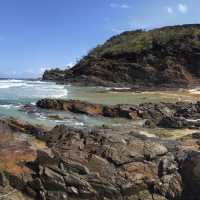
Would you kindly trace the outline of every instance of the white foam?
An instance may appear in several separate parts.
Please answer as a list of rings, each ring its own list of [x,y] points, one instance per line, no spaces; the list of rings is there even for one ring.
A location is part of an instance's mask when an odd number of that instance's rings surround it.
[[[128,87],[123,87],[125,88],[121,87],[122,88],[118,87],[115,87],[114,90],[128,90],[132,89]]]
[[[200,94],[200,88],[197,88],[189,90],[189,93],[194,94]]]
[[[0,107],[4,108],[9,109],[13,106],[9,104],[10,105],[0,105]]]
[[[21,87],[25,85],[26,84],[20,83],[2,83],[4,84],[0,83],[0,89],[6,89],[14,87]]]
[[[0,80],[0,92],[3,94],[5,92],[7,96],[8,93],[14,97],[15,96],[19,98],[59,98],[66,97],[68,94],[68,90],[67,90],[65,85],[58,85],[54,83],[50,82],[35,81],[19,80]],[[1,94],[0,97],[1,99]]]
[[[23,105],[19,105],[7,104],[2,104],[1,106],[0,104],[0,108],[10,109],[15,108],[19,108]]]

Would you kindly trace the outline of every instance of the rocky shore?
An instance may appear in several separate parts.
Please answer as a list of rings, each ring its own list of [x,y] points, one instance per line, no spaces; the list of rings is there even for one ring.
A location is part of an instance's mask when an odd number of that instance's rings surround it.
[[[67,127],[63,125],[57,126],[51,130],[42,127],[34,126],[12,119],[0,120],[0,132],[9,135],[24,134],[34,136],[44,142],[47,146],[42,148],[29,143],[25,146],[19,143],[19,139],[15,139],[8,137],[5,139],[0,138],[0,166],[6,165],[6,167],[0,167],[0,199],[9,199],[62,200],[79,200],[81,199],[94,200],[195,200],[199,198],[199,175],[198,170],[200,163],[200,155],[199,151],[200,139],[200,134],[196,133],[178,140],[167,140],[155,137],[148,137],[133,130],[121,128],[110,128],[106,127],[77,129]],[[8,144],[12,144],[15,148],[12,149],[12,164],[8,164],[3,153],[11,150]]]
[[[73,100],[43,99],[37,102],[37,106],[44,109],[50,109],[68,111],[75,113],[85,114],[92,116],[100,116],[116,118],[125,118],[131,120],[145,120],[144,126],[151,128],[159,127],[166,128],[174,128],[178,129],[183,128],[191,128],[196,129],[200,127],[200,102],[194,103],[183,102],[171,103],[157,103],[159,104],[148,103],[137,105],[128,105],[130,104],[123,105],[123,104],[111,106],[107,105],[95,104],[83,101],[77,100]]]
[[[47,109],[49,114],[52,110],[87,115],[92,117],[123,118],[133,122],[142,121],[143,129],[151,131],[144,132],[135,127],[123,126],[112,127],[108,126],[74,128],[63,125],[58,125],[52,128],[29,124],[12,118],[0,119],[0,200],[144,200],[200,200],[200,132],[196,131],[200,129],[200,102],[192,103],[187,102],[167,103],[146,103],[137,105],[129,104],[109,105],[97,104],[78,100],[42,99],[35,105],[26,105],[19,109],[29,114],[41,113]],[[111,38],[103,44],[92,50],[76,64],[73,68],[64,70],[55,69],[44,71],[43,80],[48,81],[53,81],[65,84],[113,87],[110,90],[119,92],[121,87],[126,87],[128,91],[136,91],[173,90],[177,88],[184,88],[199,84],[200,73],[199,69],[200,49],[200,24],[166,27],[148,31],[139,30],[125,32]],[[179,129],[179,131],[189,130],[189,134],[184,133],[177,137],[167,137],[153,133],[158,129],[164,129],[168,131]],[[53,120],[62,120],[62,116],[52,114],[47,116]]]

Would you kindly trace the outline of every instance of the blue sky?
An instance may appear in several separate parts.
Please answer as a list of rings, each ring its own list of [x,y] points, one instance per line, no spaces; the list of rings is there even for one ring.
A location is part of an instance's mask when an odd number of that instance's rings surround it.
[[[55,67],[59,67],[63,68],[67,65],[72,63],[87,53],[90,49],[103,42],[111,36],[126,30],[131,30],[139,28],[148,29],[168,25],[191,23],[200,23],[200,11],[199,13],[200,4],[200,0],[0,0],[0,77],[6,76],[13,77],[36,77],[40,75],[44,69]]]

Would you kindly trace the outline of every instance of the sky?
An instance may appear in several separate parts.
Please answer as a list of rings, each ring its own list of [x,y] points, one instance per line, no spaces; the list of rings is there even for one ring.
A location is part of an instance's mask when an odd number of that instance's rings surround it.
[[[71,66],[87,53],[90,49],[95,47],[97,44],[101,44],[112,36],[128,30],[143,29],[151,29],[163,26],[179,24],[196,23],[200,23],[200,11],[199,13],[200,4],[200,0],[0,0],[0,77],[21,78],[33,78],[41,76],[45,69],[54,68],[66,68],[66,66]]]

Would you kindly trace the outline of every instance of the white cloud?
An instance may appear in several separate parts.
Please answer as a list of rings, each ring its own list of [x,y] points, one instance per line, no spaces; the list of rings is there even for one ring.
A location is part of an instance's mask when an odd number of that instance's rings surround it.
[[[69,62],[67,65],[68,68],[72,68],[76,63],[77,62]]]
[[[133,7],[127,4],[120,4],[114,3],[110,3],[109,7],[110,6],[112,8],[117,8],[128,9]]]
[[[167,8],[166,6],[166,10],[169,14],[173,14],[174,12],[173,8],[169,6]]]
[[[184,14],[188,12],[188,6],[185,4],[180,3],[179,5],[178,3],[178,11]]]
[[[126,4],[123,4],[119,7],[126,9],[131,8],[131,6]]]
[[[41,67],[39,70],[39,75],[42,75],[46,70],[50,70],[52,68],[48,67]]]

